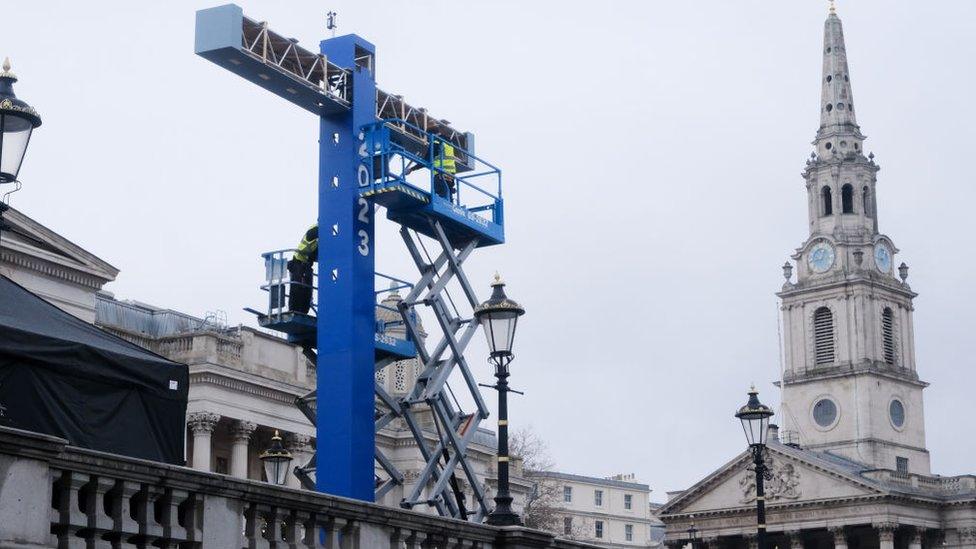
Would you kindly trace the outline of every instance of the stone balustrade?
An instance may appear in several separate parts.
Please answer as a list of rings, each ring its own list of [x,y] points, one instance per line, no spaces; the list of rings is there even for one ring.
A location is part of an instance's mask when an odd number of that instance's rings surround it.
[[[593,547],[583,543],[558,539],[550,534],[522,528],[500,528],[449,519],[307,491],[303,491],[68,446],[62,438],[0,427],[0,547],[31,548],[138,548],[151,547],[189,549],[323,548],[332,549],[515,549],[543,548],[564,549]]]

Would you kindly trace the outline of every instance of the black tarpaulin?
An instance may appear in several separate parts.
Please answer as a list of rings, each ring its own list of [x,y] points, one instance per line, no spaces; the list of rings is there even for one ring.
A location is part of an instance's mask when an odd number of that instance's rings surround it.
[[[176,464],[184,463],[184,436],[189,371],[185,365],[173,362],[104,331],[57,308],[5,277],[0,278],[0,424],[62,437],[77,446],[140,458]]]

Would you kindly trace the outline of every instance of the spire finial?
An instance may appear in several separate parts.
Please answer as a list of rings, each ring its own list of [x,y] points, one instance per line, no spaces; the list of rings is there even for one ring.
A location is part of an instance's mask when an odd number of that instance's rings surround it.
[[[9,57],[5,57],[2,67],[4,72],[9,72],[11,69],[11,65]]]
[[[829,13],[833,15],[837,14],[836,13],[835,0],[829,0]]]

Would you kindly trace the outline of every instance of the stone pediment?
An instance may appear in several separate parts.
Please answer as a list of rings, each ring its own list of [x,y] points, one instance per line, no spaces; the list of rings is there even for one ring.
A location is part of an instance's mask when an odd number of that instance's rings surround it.
[[[801,450],[776,445],[769,448],[769,461],[772,471],[772,479],[765,482],[767,505],[787,504],[861,497],[884,493],[877,486],[859,477],[854,468],[824,460]],[[664,505],[660,514],[667,515],[710,512],[742,508],[753,508],[755,504],[755,474],[752,469],[751,456],[744,452],[721,468]]]
[[[15,209],[11,207],[3,216],[3,220],[9,227],[0,234],[0,252],[2,252],[2,262],[13,266],[14,268],[37,272],[44,275],[90,288],[99,289],[106,283],[115,279],[119,270],[103,260]]]

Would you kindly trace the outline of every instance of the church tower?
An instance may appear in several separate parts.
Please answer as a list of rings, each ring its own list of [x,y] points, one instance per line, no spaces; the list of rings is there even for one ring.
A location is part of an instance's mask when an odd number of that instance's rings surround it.
[[[925,446],[922,390],[928,385],[919,380],[916,370],[912,316],[915,293],[907,286],[907,266],[893,267],[897,249],[891,239],[880,232],[876,182],[879,169],[872,154],[864,156],[864,136],[858,126],[841,20],[832,7],[825,23],[821,85],[820,126],[813,144],[815,148],[803,172],[808,198],[809,236],[791,257],[796,263],[796,281],[792,282],[793,264],[783,266],[786,282],[779,294],[783,318],[784,360],[781,419],[785,431],[798,434],[803,448],[834,453],[873,467],[925,474],[930,473],[929,456]]]

